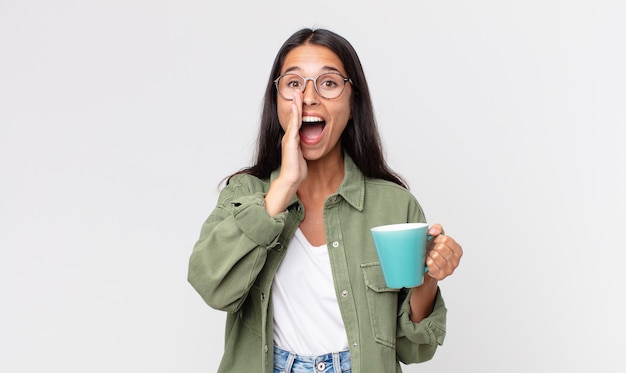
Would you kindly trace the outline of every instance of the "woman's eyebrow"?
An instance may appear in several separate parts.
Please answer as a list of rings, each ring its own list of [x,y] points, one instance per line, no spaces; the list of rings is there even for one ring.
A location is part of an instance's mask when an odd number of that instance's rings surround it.
[[[337,68],[330,66],[325,66],[321,69],[331,71],[339,73],[341,73]]]
[[[294,67],[291,67],[287,69],[282,73],[284,74],[289,73],[296,70],[300,70],[301,69],[297,66],[292,66]]]

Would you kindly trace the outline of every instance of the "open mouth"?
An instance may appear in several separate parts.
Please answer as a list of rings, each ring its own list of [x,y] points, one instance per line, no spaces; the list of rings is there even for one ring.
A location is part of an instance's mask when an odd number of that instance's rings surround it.
[[[317,139],[322,133],[324,129],[326,122],[322,118],[318,117],[309,116],[305,116],[302,120],[302,125],[300,129],[300,135],[305,138],[311,140]]]

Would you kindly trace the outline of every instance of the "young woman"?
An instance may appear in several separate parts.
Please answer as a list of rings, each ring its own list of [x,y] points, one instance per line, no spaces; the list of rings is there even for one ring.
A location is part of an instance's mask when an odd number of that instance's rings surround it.
[[[399,361],[408,364],[429,360],[444,339],[446,310],[437,283],[454,272],[462,255],[462,247],[437,224],[430,227],[430,240],[426,262],[429,270],[422,285],[411,289],[393,289],[386,287],[369,228],[385,224],[426,221],[422,209],[401,178],[388,167],[383,155],[367,84],[359,58],[348,41],[331,31],[304,29],[292,35],[282,46],[274,62],[266,90],[255,164],[231,176],[222,190],[216,207],[204,224],[190,258],[189,281],[211,307],[228,312],[224,353],[218,372],[401,372]]]

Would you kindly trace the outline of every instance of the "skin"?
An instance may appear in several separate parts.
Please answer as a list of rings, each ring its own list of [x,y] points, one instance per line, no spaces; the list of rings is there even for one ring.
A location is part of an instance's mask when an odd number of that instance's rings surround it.
[[[308,81],[304,92],[296,92],[290,101],[278,95],[278,114],[280,123],[285,133],[282,140],[282,162],[280,174],[277,179],[273,181],[265,198],[265,207],[270,216],[275,216],[286,209],[293,197],[297,194],[305,207],[306,215],[299,228],[312,245],[320,246],[326,243],[323,221],[323,208],[325,200],[337,190],[344,178],[343,159],[340,139],[351,115],[350,99],[352,92],[352,85],[347,83],[343,93],[335,99],[325,99],[317,94],[312,81]],[[430,271],[421,286],[412,289],[410,301],[411,309],[410,319],[414,322],[420,322],[432,312],[437,290],[437,283],[453,273],[459,263],[462,253],[460,245],[449,236],[445,235],[441,225],[435,223],[428,232],[436,238],[430,240],[426,262]],[[342,62],[336,54],[326,47],[306,44],[295,48],[287,54],[280,74],[290,71],[305,77],[314,77],[324,72],[336,71],[347,77]],[[322,137],[313,143],[301,138],[299,132],[303,116],[321,116],[326,122]]]

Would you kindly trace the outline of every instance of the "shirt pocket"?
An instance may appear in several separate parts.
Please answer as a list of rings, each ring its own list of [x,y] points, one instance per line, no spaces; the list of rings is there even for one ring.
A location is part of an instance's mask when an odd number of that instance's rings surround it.
[[[396,340],[396,331],[398,308],[398,295],[400,289],[389,288],[386,284],[383,275],[379,262],[361,264],[361,268],[363,272],[366,289],[366,295],[374,339],[379,343],[388,347],[395,348]]]

